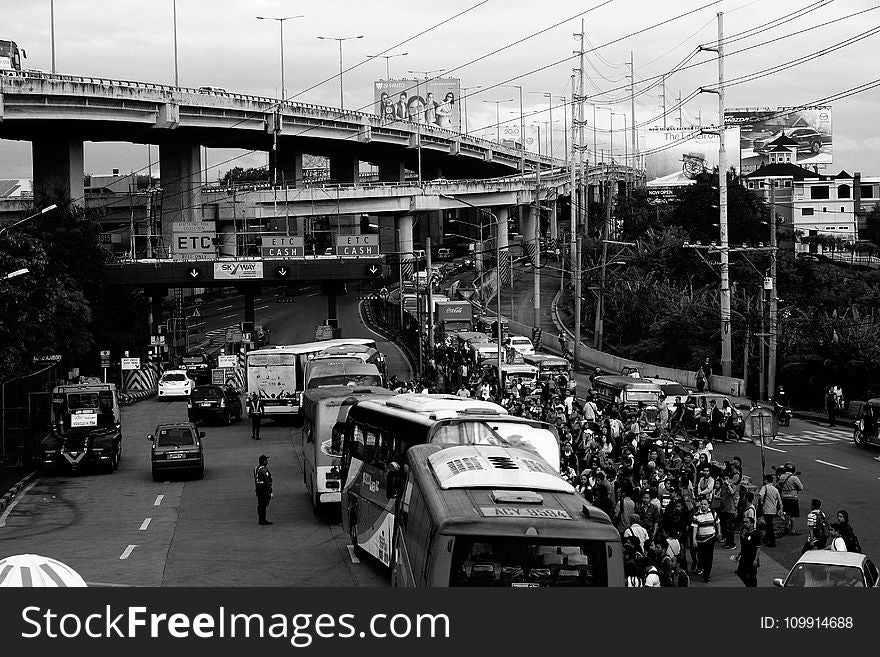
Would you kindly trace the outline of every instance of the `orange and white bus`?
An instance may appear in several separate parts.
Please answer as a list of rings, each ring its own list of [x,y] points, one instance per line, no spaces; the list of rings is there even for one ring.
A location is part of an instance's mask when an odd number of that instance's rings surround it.
[[[442,448],[438,445],[419,445],[408,450],[400,489],[391,491],[397,499],[391,586],[442,587],[496,586],[505,587],[601,587],[624,585],[621,537],[604,511],[590,505],[544,461],[525,449],[477,445]]]
[[[303,398],[303,424],[301,432],[301,446],[304,457],[303,477],[306,488],[316,514],[339,504],[341,497],[341,487],[340,468],[342,452],[342,436],[335,430],[338,422],[345,422],[351,407],[360,401],[395,395],[393,391],[379,387],[353,387],[341,385],[318,388],[305,391]]]
[[[402,394],[385,399],[361,401],[350,409],[344,431],[342,466],[342,522],[354,549],[366,552],[388,567],[392,562],[392,535],[394,523],[394,499],[390,494],[401,476],[407,450],[414,445],[435,444],[444,446],[473,445],[519,447],[529,450],[545,461],[554,472],[559,470],[559,444],[555,427],[543,422],[512,416],[502,407],[493,403],[447,395]]]

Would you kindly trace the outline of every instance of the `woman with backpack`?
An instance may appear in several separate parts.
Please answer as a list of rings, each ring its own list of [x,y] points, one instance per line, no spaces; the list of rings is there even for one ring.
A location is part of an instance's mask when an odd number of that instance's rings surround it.
[[[843,539],[849,552],[863,553],[858,539],[854,532],[852,527],[849,522],[848,512],[845,510],[839,510],[837,513],[837,520],[840,527],[840,535]]]

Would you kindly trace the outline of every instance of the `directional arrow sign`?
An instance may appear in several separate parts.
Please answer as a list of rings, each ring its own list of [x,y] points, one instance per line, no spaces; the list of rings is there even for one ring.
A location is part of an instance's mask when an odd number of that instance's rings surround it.
[[[367,266],[366,271],[369,276],[377,277],[381,275],[382,271],[382,267],[376,264],[372,264]]]
[[[289,268],[285,266],[276,267],[275,272],[278,277],[284,278],[288,276],[290,272]]]
[[[201,275],[201,270],[196,267],[192,267],[187,270],[187,277],[193,280],[198,279]]]

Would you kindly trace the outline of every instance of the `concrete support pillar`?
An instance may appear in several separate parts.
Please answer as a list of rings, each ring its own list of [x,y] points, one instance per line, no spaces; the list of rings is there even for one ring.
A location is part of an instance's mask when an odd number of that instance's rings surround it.
[[[501,261],[499,265],[502,275],[502,283],[506,284],[510,284],[511,280],[511,276],[508,225],[510,208],[506,206],[497,208],[494,212],[497,219],[496,236],[498,243],[499,256]]]
[[[378,162],[378,173],[380,182],[403,182],[405,178],[405,168],[402,161],[394,160],[387,160]]]
[[[83,143],[81,139],[69,138],[53,134],[32,141],[33,175],[33,190],[35,207],[39,209],[53,203],[62,204],[69,202],[84,206],[83,167]]]
[[[413,215],[406,214],[396,217],[397,239],[397,250],[402,263],[402,270],[401,274],[404,280],[409,280],[412,276],[414,272],[413,239]]]
[[[162,187],[161,202],[161,235],[167,251],[172,244],[173,224],[192,223],[202,221],[201,202],[201,147],[197,144],[184,142],[160,143],[159,150],[160,182]],[[156,234],[160,233],[160,227],[156,226]]]
[[[428,229],[427,234],[435,248],[439,245],[443,243],[443,237],[445,230],[445,219],[443,211],[433,211],[426,214],[426,217]]]
[[[269,153],[269,170],[270,176],[277,165],[277,182],[278,186],[298,187],[303,186],[303,156],[301,152],[297,152],[290,148],[284,148],[279,142],[277,154],[270,150]]]
[[[359,160],[348,155],[344,154],[330,156],[330,177],[331,181],[342,184],[357,184],[359,179]]]

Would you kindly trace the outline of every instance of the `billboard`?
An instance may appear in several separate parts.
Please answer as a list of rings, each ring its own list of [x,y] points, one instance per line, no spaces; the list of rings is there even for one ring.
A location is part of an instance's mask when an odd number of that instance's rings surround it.
[[[407,79],[381,80],[374,82],[375,113],[387,121],[405,120],[432,125],[460,132],[461,121],[460,116],[460,80],[456,78],[437,78],[428,80]]]
[[[769,152],[774,147],[769,144],[783,135],[797,142],[797,157],[795,163],[799,166],[827,165],[832,163],[832,114],[830,105],[804,107],[782,107],[736,108],[725,111],[725,125],[738,126],[740,130],[740,143],[743,171],[747,173],[754,171],[764,163],[770,163]]]
[[[718,165],[718,160],[720,141],[719,135],[703,131],[697,125],[683,128],[673,127],[666,128],[658,127],[647,129],[645,160],[648,188],[671,188],[691,184],[700,173],[711,170]],[[725,145],[727,153],[727,166],[740,171],[739,129],[729,127],[725,132]]]

